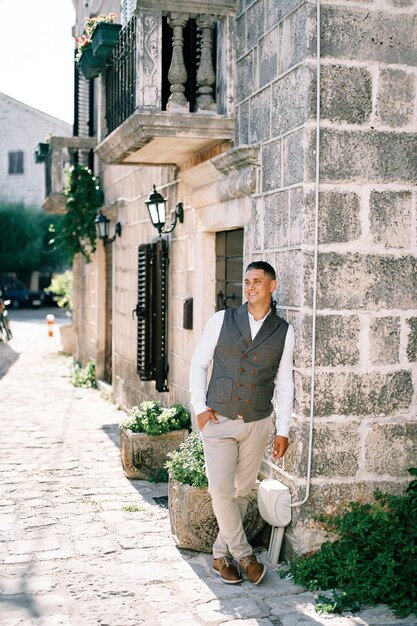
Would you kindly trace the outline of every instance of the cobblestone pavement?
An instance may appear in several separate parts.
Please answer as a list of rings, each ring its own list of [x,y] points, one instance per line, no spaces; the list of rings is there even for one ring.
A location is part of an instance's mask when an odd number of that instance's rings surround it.
[[[177,549],[171,538],[167,511],[153,499],[167,494],[166,485],[126,480],[121,468],[118,445],[118,424],[123,415],[95,390],[76,389],[69,382],[70,359],[59,354],[59,338],[48,338],[45,321],[16,321],[12,324],[15,337],[8,345],[0,344],[0,409],[2,420],[0,444],[0,626],[139,626],[188,626],[225,624],[229,626],[314,625],[325,624],[329,626],[417,624],[417,619],[395,620],[389,610],[383,606],[351,616],[325,618],[314,611],[313,595],[285,580],[280,580],[270,564],[264,581],[257,587],[245,582],[239,586],[227,586],[211,571],[211,556]],[[134,504],[138,511],[128,512],[123,509]],[[259,557],[267,563],[267,555],[264,551]]]

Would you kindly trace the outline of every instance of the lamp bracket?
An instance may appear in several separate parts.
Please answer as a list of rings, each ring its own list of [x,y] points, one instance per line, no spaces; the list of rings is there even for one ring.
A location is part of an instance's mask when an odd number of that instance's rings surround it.
[[[102,239],[103,243],[106,244],[110,244],[114,242],[117,236],[119,236],[120,238],[122,231],[122,226],[120,222],[117,222],[115,226],[115,233],[113,237],[112,238]]]
[[[179,223],[183,223],[184,219],[184,211],[183,204],[182,202],[178,202],[175,209],[174,217],[174,221],[173,221],[168,229],[161,229],[160,234],[159,232],[160,235],[165,234],[167,234],[173,231],[177,223],[178,219]]]

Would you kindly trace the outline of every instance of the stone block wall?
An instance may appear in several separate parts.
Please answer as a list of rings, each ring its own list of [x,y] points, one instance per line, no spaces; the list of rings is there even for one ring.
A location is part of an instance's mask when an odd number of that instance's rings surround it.
[[[45,166],[34,162],[34,153],[38,143],[45,141],[50,134],[62,136],[72,136],[72,126],[67,123],[16,100],[0,92],[0,199],[12,203],[19,203],[40,208],[45,196]],[[23,174],[9,174],[9,152],[23,152]]]
[[[287,549],[302,552],[313,548],[323,538],[312,517],[322,511],[334,511],[353,499],[370,500],[375,487],[401,492],[408,479],[407,468],[415,465],[417,456],[417,297],[416,164],[417,132],[416,105],[417,57],[414,42],[417,23],[415,4],[374,2],[321,4],[320,174],[318,228],[317,305],[315,355],[314,428],[311,494],[306,504],[293,509],[293,524],[287,532]],[[260,144],[260,181],[253,202],[253,219],[247,231],[247,260],[264,259],[274,264],[278,273],[277,299],[282,315],[294,324],[296,334],[295,375],[296,393],[295,412],[288,455],[277,471],[265,462],[263,472],[286,482],[292,489],[294,502],[305,498],[311,382],[316,153],[316,7],[314,3],[270,0],[240,1],[237,19],[239,38],[237,61],[237,144],[254,143]]]

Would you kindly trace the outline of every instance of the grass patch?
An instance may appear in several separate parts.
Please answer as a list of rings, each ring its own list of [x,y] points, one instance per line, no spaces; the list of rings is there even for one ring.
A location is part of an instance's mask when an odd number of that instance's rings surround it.
[[[139,512],[144,511],[147,509],[144,506],[135,504],[129,504],[122,507],[122,511],[127,512]]]

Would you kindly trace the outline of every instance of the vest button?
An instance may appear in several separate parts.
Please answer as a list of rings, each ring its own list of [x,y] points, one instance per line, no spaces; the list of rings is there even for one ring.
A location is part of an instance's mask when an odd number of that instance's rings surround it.
[[[254,369],[253,368],[250,372],[251,375],[254,376],[256,375],[256,370]]]
[[[246,403],[250,403],[252,401],[250,399],[246,399]]]
[[[252,389],[253,387],[254,389],[254,384],[253,383],[249,383],[248,386],[248,388]]]
[[[260,358],[256,355],[254,355],[253,358],[254,361],[258,361],[258,358]]]
[[[242,367],[240,369],[240,372],[244,372],[243,373],[247,371]]]
[[[236,401],[242,400],[241,399],[241,398],[237,396],[233,399]]]

